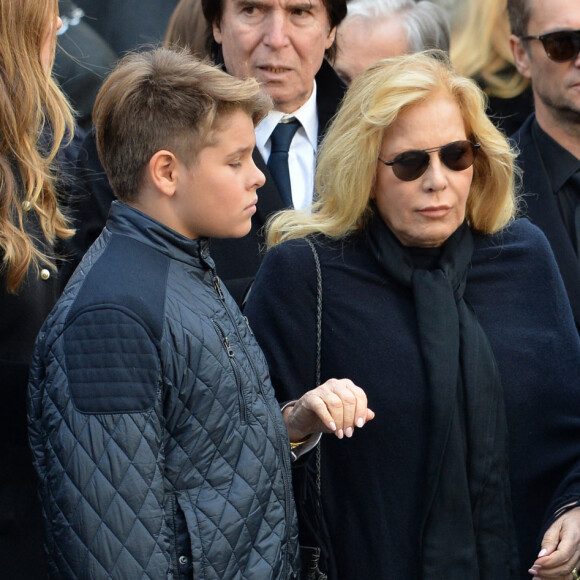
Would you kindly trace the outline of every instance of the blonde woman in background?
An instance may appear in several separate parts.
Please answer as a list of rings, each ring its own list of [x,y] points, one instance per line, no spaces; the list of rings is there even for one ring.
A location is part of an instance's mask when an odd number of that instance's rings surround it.
[[[488,112],[492,120],[506,135],[510,135],[518,129],[533,109],[533,102],[528,79],[521,76],[515,67],[509,41],[510,29],[506,0],[465,0],[461,5],[456,7],[452,26],[451,59],[458,73],[477,81],[489,97]]]
[[[56,43],[56,34],[62,23],[58,15],[57,0],[0,0],[0,254],[2,262],[0,273],[0,387],[1,391],[0,418],[0,454],[3,464],[0,474],[0,559],[3,577],[37,580],[45,575],[42,539],[42,521],[26,432],[26,393],[29,363],[35,338],[42,323],[57,299],[59,287],[54,248],[57,241],[73,234],[57,204],[56,160],[62,140],[73,133],[73,119],[67,101],[51,77]]]

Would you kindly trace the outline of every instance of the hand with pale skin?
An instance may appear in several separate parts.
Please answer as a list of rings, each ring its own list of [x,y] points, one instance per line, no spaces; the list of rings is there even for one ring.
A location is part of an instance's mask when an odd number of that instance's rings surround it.
[[[529,571],[537,580],[574,580],[572,569],[577,568],[580,572],[580,508],[575,508],[561,515],[550,527],[546,532],[542,541],[542,548],[537,559]]]
[[[330,379],[316,388],[304,394],[300,399],[286,407],[283,412],[283,417],[286,424],[291,442],[298,442],[315,433],[334,433],[338,438],[349,437],[353,435],[355,427],[363,427],[366,423],[374,418],[375,413],[367,407],[367,397],[363,390],[348,379]]]

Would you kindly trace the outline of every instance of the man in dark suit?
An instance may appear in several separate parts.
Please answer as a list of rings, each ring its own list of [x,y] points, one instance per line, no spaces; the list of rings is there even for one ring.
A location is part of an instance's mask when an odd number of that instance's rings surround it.
[[[255,0],[202,0],[204,15],[214,32],[210,50],[216,62],[222,62],[229,73],[239,77],[254,76],[274,101],[274,110],[256,129],[255,164],[266,174],[266,183],[258,192],[258,202],[250,234],[242,239],[230,240],[212,240],[211,250],[218,271],[236,300],[242,304],[262,260],[264,239],[261,230],[270,214],[289,206],[304,208],[312,203],[316,148],[347,89],[325,57],[333,60],[336,28],[346,14],[346,0]],[[291,196],[285,198],[269,157],[271,150],[271,135],[279,123],[295,117],[300,123],[291,142],[288,157]]]
[[[580,4],[575,0],[507,0],[512,32],[510,39],[516,66],[521,74],[532,81],[535,111],[512,137],[520,152],[518,161],[523,171],[523,213],[534,223],[544,231],[553,249],[570,301],[577,326],[580,330],[580,68]]]

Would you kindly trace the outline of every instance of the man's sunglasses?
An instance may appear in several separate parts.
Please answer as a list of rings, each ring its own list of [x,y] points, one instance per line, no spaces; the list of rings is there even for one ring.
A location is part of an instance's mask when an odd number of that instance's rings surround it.
[[[403,181],[412,181],[417,179],[425,173],[430,163],[430,157],[429,153],[438,151],[441,162],[448,168],[454,171],[461,171],[467,169],[473,165],[477,152],[480,147],[480,143],[474,143],[468,140],[459,140],[439,147],[435,147],[423,150],[411,150],[401,153],[395,157],[393,161],[388,162],[379,158],[379,160],[386,165],[392,167],[394,175],[399,179]]]
[[[538,36],[533,35],[521,37],[522,42],[536,39],[541,41],[544,49],[548,57],[554,61],[559,62],[566,62],[576,59],[580,51],[580,30],[572,31],[566,30],[543,34]]]

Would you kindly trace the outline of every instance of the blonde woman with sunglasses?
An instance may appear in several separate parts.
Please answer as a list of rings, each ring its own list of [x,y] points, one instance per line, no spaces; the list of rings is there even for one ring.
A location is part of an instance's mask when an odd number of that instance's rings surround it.
[[[316,180],[317,199],[309,212],[283,211],[268,226],[269,249],[249,297],[245,311],[267,358],[279,399],[293,400],[313,384],[317,349],[317,259],[321,278],[321,382],[330,377],[347,377],[364,389],[377,418],[344,446],[323,435],[321,446],[321,493],[333,551],[331,578],[505,580],[527,578],[541,547],[539,539],[547,529],[568,529],[559,546],[559,565],[569,565],[567,580],[579,557],[570,541],[579,525],[575,501],[580,497],[580,446],[567,438],[570,428],[580,428],[580,343],[557,267],[545,236],[526,220],[515,219],[518,204],[514,192],[514,155],[507,140],[486,117],[484,95],[474,82],[457,75],[439,51],[379,61],[354,81],[319,152]]]

